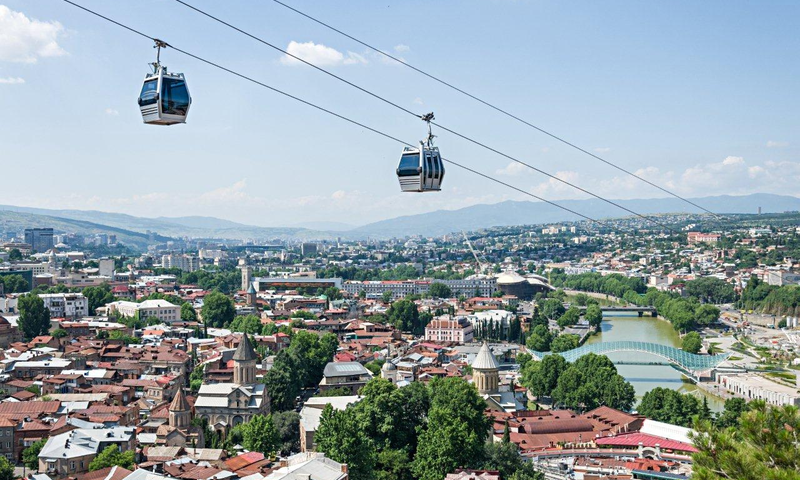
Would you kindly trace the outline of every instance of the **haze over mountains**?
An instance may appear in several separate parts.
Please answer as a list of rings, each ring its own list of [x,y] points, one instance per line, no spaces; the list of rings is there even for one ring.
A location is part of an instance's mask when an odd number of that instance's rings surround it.
[[[162,237],[179,237],[269,240],[274,239],[329,239],[338,237],[353,239],[399,237],[413,235],[436,236],[458,231],[500,226],[535,224],[581,220],[577,216],[548,204],[540,202],[508,201],[500,203],[476,205],[456,210],[442,210],[422,214],[397,217],[356,227],[335,221],[299,223],[288,227],[262,227],[243,224],[213,217],[196,216],[147,218],[118,213],[75,210],[57,210],[0,205],[0,221],[8,230],[21,229],[32,226],[51,226],[59,230],[85,234],[105,232],[118,234],[119,241],[139,245],[147,242],[147,231],[155,232]],[[716,213],[758,213],[759,206],[764,214],[800,210],[800,197],[767,194],[753,194],[744,196],[719,196],[689,199]],[[618,200],[619,204],[643,214],[698,212],[684,202],[671,198]],[[597,219],[629,216],[626,212],[599,200],[559,200],[560,205]]]

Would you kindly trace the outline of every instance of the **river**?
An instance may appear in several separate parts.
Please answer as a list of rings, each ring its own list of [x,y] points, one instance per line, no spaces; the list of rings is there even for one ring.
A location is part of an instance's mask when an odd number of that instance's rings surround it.
[[[604,315],[604,320],[601,325],[601,331],[588,339],[585,344],[615,341],[637,341],[657,343],[681,348],[681,339],[670,323],[664,319],[649,317],[639,317],[635,315],[615,314],[612,316]],[[681,373],[669,366],[618,365],[617,369],[634,387],[638,401],[646,392],[658,386],[671,388],[682,393],[690,393],[707,397],[710,408],[715,411],[722,411],[724,403],[723,399],[708,394],[683,377]],[[608,354],[608,357],[613,360],[643,361],[643,355],[646,359],[661,360],[660,358],[636,352],[619,352]]]

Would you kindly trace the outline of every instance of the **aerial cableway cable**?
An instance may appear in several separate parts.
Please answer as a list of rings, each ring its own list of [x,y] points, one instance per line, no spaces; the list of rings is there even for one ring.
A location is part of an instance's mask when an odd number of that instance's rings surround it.
[[[494,110],[566,145],[599,161],[643,182],[700,210],[719,218],[717,214],[710,210],[633,172],[579,146],[512,113],[458,87],[438,77],[408,63],[404,60],[382,50],[339,29],[289,5],[279,0],[272,0],[276,3],[365,47],[429,78],[474,100]]]
[[[406,146],[412,146],[412,144],[362,123],[294,95],[286,92],[243,74],[162,41],[167,47],[194,59],[282,95],[340,119]],[[442,158],[447,162],[462,169],[531,197],[589,221],[608,228],[613,227],[606,222],[592,218],[579,212],[546,199],[520,188],[450,159]],[[69,4],[147,39],[154,41],[158,39],[81,5],[71,0],[62,0]]]
[[[388,99],[350,81],[330,71],[318,66],[271,43],[182,0],[175,0],[176,2],[189,8],[240,33],[315,69],[387,104],[417,118],[424,119],[424,115],[418,114]],[[668,230],[672,230],[669,226],[647,215],[640,213],[611,200],[534,166],[488,145],[444,126],[436,122],[430,121],[430,123],[456,136],[535,171],[552,179],[604,202],[651,223]]]

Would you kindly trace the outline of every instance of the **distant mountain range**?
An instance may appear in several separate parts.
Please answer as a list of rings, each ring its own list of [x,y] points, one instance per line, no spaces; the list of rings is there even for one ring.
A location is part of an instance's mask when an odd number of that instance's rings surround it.
[[[109,212],[74,210],[57,210],[0,205],[0,229],[13,231],[32,226],[51,226],[57,230],[84,234],[103,233],[116,233],[120,241],[141,247],[147,243],[147,230],[165,237],[178,237],[268,240],[293,240],[342,238],[351,239],[402,237],[412,235],[436,236],[464,230],[473,230],[497,226],[527,225],[581,220],[577,216],[543,202],[507,201],[501,203],[476,205],[456,210],[441,210],[428,213],[398,217],[355,227],[350,224],[337,222],[309,222],[287,227],[262,227],[247,225],[213,217],[197,216],[148,218]],[[777,213],[800,210],[800,197],[767,194],[754,194],[742,196],[718,196],[689,199],[693,202],[716,213],[757,213],[760,206],[763,213]],[[682,213],[697,211],[680,200],[672,198],[615,200],[621,205],[644,214]],[[627,212],[599,200],[559,200],[558,204],[596,219],[627,217]]]

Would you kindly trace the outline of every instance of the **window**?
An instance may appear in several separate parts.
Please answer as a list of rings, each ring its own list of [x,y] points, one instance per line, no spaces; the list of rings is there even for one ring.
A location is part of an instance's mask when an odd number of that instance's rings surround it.
[[[140,105],[150,105],[156,103],[157,95],[157,79],[152,79],[154,80],[149,80],[144,83],[139,99]]]
[[[189,94],[184,80],[180,79],[176,79],[164,78],[162,82],[161,103],[162,101],[162,113],[173,115],[186,115],[189,107]]]
[[[397,170],[399,176],[413,176],[419,174],[419,153],[407,153],[402,155],[400,165]]]

